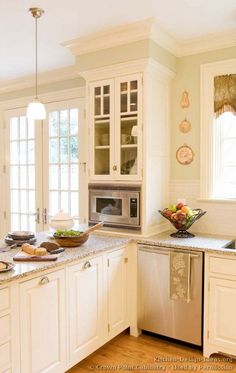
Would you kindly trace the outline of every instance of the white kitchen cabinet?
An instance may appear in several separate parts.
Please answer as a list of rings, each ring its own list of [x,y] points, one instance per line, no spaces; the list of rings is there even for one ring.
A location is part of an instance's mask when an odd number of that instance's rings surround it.
[[[142,74],[134,74],[123,77],[119,77],[93,82],[89,84],[89,125],[90,131],[89,142],[91,151],[90,158],[90,180],[141,180],[141,170],[142,166],[141,153],[142,146],[141,141],[142,107]]]
[[[108,338],[110,339],[117,335],[127,328],[129,327],[129,310],[128,303],[129,281],[129,268],[129,261],[127,249],[123,248],[112,252],[107,256],[107,292],[108,298],[107,302],[108,306]]]
[[[103,299],[103,260],[102,255],[82,262],[68,268],[68,305],[69,333],[69,367],[73,366],[102,345],[104,328],[103,313],[104,304]]]
[[[235,319],[236,297],[236,256],[218,256],[206,254],[205,269],[205,313],[204,348],[204,356],[208,357],[213,353],[220,352],[236,356],[236,326]]]
[[[20,327],[21,361],[21,372],[28,373],[44,372],[51,373],[61,373],[65,372],[66,358],[66,324],[65,301],[65,279],[64,270],[61,270],[32,279],[20,284]]]

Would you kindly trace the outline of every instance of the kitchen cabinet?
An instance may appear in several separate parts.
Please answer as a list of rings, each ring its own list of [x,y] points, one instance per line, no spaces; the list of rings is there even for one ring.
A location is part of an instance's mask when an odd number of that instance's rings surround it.
[[[134,74],[123,77],[117,77],[110,79],[99,80],[89,84],[89,127],[90,131],[89,142],[91,151],[90,164],[90,180],[140,180],[142,167],[141,152],[142,147],[141,140],[142,112],[142,74]]]
[[[20,334],[21,356],[21,372],[28,373],[44,372],[51,373],[59,373],[65,372],[66,358],[66,324],[65,301],[65,278],[64,269],[32,279],[20,284],[20,295],[19,299],[20,305]]]
[[[122,248],[111,253],[107,255],[107,279],[108,311],[108,338],[110,339],[117,335],[127,328],[128,328],[130,322],[129,317],[128,294],[130,281],[129,280],[129,259],[127,249]]]
[[[83,261],[68,268],[68,300],[69,338],[69,367],[71,367],[98,348],[99,348],[103,341],[103,333],[105,325],[103,319],[103,309],[104,305],[103,298],[103,260],[102,256],[101,256]]]
[[[227,354],[236,355],[236,335],[235,318],[236,296],[236,256],[222,256],[206,254],[205,269],[205,319],[204,342],[204,356],[208,357],[213,353],[221,352]]]
[[[46,373],[63,373],[131,325],[128,307],[131,281],[131,267],[129,261],[129,246],[120,245],[106,252],[67,264],[61,269],[42,271],[41,277],[34,273],[15,282],[12,286],[0,287],[0,373],[5,373],[8,369],[13,373],[34,373],[39,372]]]

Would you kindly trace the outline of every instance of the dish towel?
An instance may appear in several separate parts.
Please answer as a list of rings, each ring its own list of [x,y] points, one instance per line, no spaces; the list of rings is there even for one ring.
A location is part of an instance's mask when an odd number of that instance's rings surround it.
[[[188,253],[170,252],[169,269],[169,298],[173,300],[183,300],[190,303],[190,254]]]

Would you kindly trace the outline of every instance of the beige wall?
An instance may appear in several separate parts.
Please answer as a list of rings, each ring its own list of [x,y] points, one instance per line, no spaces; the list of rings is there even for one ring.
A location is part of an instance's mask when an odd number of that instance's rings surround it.
[[[41,94],[60,91],[73,88],[80,87],[85,85],[85,81],[82,77],[78,77],[78,78],[71,79],[63,81],[47,84],[39,86],[38,93]],[[29,97],[34,95],[34,87],[24,89],[15,91],[13,91],[0,94],[0,103],[4,101],[18,99],[18,98]]]
[[[175,180],[191,179],[195,180],[199,179],[200,171],[200,164],[199,160],[200,148],[200,65],[217,61],[231,59],[236,57],[236,47],[233,47],[195,55],[178,58],[177,63],[177,73],[172,83],[172,100],[171,105],[172,109],[171,118],[171,178]],[[195,155],[194,161],[189,166],[183,166],[178,163],[175,156],[176,149],[185,143],[193,148]],[[178,128],[179,124],[185,117],[192,123],[192,130],[187,134],[181,133]],[[180,105],[181,95],[184,90],[189,91],[190,103],[190,107],[187,109],[182,109]]]

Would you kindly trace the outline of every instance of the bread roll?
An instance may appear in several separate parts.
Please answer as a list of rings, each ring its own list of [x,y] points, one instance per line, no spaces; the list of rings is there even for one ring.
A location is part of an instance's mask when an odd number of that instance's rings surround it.
[[[47,254],[47,250],[45,248],[41,247],[37,248],[36,247],[34,254],[38,256],[42,256]]]
[[[7,268],[7,267],[6,263],[0,262],[0,270],[3,270]]]

